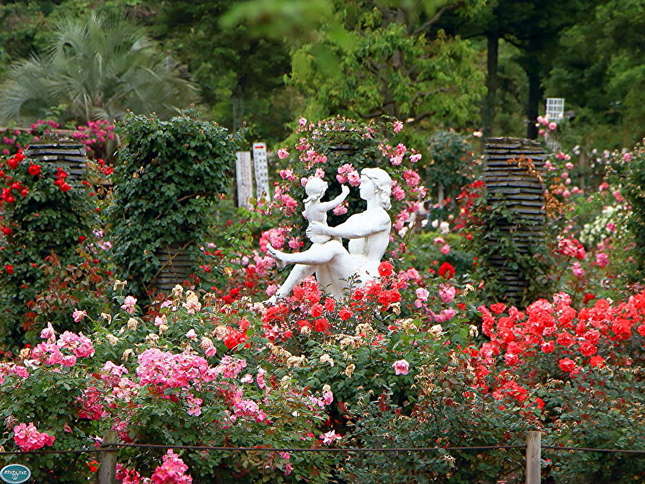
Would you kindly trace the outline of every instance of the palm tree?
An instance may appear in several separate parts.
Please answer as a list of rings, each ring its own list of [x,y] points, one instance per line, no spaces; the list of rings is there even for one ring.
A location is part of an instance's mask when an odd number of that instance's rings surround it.
[[[0,88],[0,120],[31,120],[58,113],[65,118],[80,122],[99,119],[114,121],[129,111],[136,113],[156,112],[160,117],[167,117],[197,100],[195,86],[180,76],[177,65],[170,57],[163,57],[140,29],[123,20],[110,19],[93,14],[85,19],[65,19],[57,24],[52,45],[46,54],[21,61],[11,67],[6,80]]]

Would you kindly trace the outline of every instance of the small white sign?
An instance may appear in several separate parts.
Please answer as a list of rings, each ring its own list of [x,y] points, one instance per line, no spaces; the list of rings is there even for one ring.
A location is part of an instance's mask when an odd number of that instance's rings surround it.
[[[267,151],[266,144],[261,142],[253,143],[253,157],[255,172],[256,198],[259,200],[263,198],[270,200],[269,182],[268,173]]]
[[[251,161],[251,153],[247,151],[236,153],[236,170],[237,192],[238,207],[251,208],[250,200],[253,196],[253,177]]]
[[[546,103],[546,116],[549,121],[557,121],[563,119],[564,115],[564,98],[547,98]]]

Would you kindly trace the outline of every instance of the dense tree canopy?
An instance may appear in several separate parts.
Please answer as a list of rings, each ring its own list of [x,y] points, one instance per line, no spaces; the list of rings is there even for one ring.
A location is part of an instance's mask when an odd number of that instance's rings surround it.
[[[586,21],[575,24],[563,33],[553,69],[547,83],[547,92],[567,99],[576,115],[575,126],[587,136],[590,142],[592,138],[598,143],[619,143],[629,145],[639,140],[645,133],[645,36],[645,0],[611,0],[602,2],[594,9],[587,12]]]
[[[417,131],[427,137],[440,128],[474,129],[483,127],[486,135],[534,135],[533,119],[543,112],[544,96],[564,97],[575,118],[568,126],[569,134],[582,134],[588,144],[598,143],[610,147],[638,140],[643,134],[643,52],[644,0],[519,0],[265,0],[193,2],[189,0],[6,0],[0,7],[0,82],[15,89],[5,100],[5,115],[44,116],[81,120],[92,116],[119,117],[115,95],[98,95],[86,86],[67,99],[60,92],[72,93],[73,87],[46,88],[59,66],[51,57],[59,40],[58,26],[95,10],[124,18],[144,29],[139,33],[157,41],[162,49],[143,48],[131,58],[150,52],[169,81],[162,96],[174,97],[174,104],[185,104],[189,99],[176,94],[179,85],[196,84],[202,114],[237,131],[244,128],[249,138],[278,142],[290,133],[293,120],[302,114],[315,119],[332,114],[343,114],[365,119],[385,115],[409,119]],[[131,109],[165,111],[139,99],[127,101]],[[100,47],[82,41],[84,51],[73,55],[84,59]],[[84,79],[73,80],[79,87],[98,74],[93,66]],[[58,49],[59,58],[72,63],[69,51]],[[28,90],[49,94],[32,97],[26,94]],[[123,61],[109,60],[113,66]],[[100,89],[116,89],[105,84]]]

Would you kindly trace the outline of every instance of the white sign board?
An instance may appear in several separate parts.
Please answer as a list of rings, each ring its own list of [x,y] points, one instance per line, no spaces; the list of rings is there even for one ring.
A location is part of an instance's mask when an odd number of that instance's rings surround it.
[[[236,152],[236,169],[237,191],[237,203],[239,207],[251,208],[250,200],[253,196],[253,178],[251,162],[251,153],[247,151],[245,152]]]
[[[266,144],[259,142],[253,144],[253,157],[255,172],[256,198],[259,200],[263,198],[270,200],[269,184],[268,173],[267,152]]]
[[[564,98],[547,98],[546,107],[546,116],[549,121],[557,121],[563,119],[564,115]]]

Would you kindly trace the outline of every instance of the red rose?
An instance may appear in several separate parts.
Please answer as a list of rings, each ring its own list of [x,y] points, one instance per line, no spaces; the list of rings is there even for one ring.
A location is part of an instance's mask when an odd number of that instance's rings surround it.
[[[314,330],[318,332],[325,332],[329,330],[330,326],[330,325],[327,319],[323,318],[320,318],[314,321]]]
[[[506,304],[502,303],[495,303],[490,306],[491,311],[494,313],[499,315],[500,314],[505,311],[506,307]]]
[[[381,277],[387,277],[393,274],[393,267],[391,263],[387,262],[381,262],[378,268],[378,271]]]
[[[347,308],[342,308],[338,313],[338,314],[341,319],[341,320],[345,321],[352,317],[353,314],[352,311],[348,310]]]
[[[8,227],[2,227],[2,229],[1,229],[4,235],[7,236],[11,234],[12,233],[12,229]]]
[[[604,358],[599,355],[595,355],[590,358],[589,362],[590,366],[595,367],[599,367],[604,366]]]
[[[551,353],[554,351],[555,347],[555,343],[552,341],[547,341],[549,342],[545,342],[541,345],[541,349],[543,353]]]
[[[330,312],[334,311],[335,307],[335,300],[331,298],[326,298],[324,302],[325,310],[329,312]]]
[[[310,308],[310,313],[312,317],[316,318],[322,315],[324,309],[322,305],[320,304],[315,304]]]
[[[441,277],[445,279],[449,279],[455,276],[456,272],[454,267],[449,263],[448,262],[444,262],[440,267],[438,272]]]
[[[588,341],[584,341],[579,344],[579,349],[581,354],[589,357],[597,353],[597,348],[595,345]]]
[[[5,265],[4,268],[6,272],[6,273],[10,275],[14,273],[14,269],[13,265]]]
[[[556,341],[558,344],[567,347],[571,346],[575,341],[575,338],[570,334],[566,332],[565,332],[558,334]]]
[[[592,293],[585,293],[583,297],[583,303],[585,304],[589,301],[595,299],[596,296]]]
[[[34,164],[30,164],[27,170],[30,175],[35,176],[39,175],[41,172],[41,166]]]
[[[572,372],[576,369],[576,365],[574,361],[568,358],[564,358],[559,361],[558,365],[561,370],[567,373],[571,373]]]

